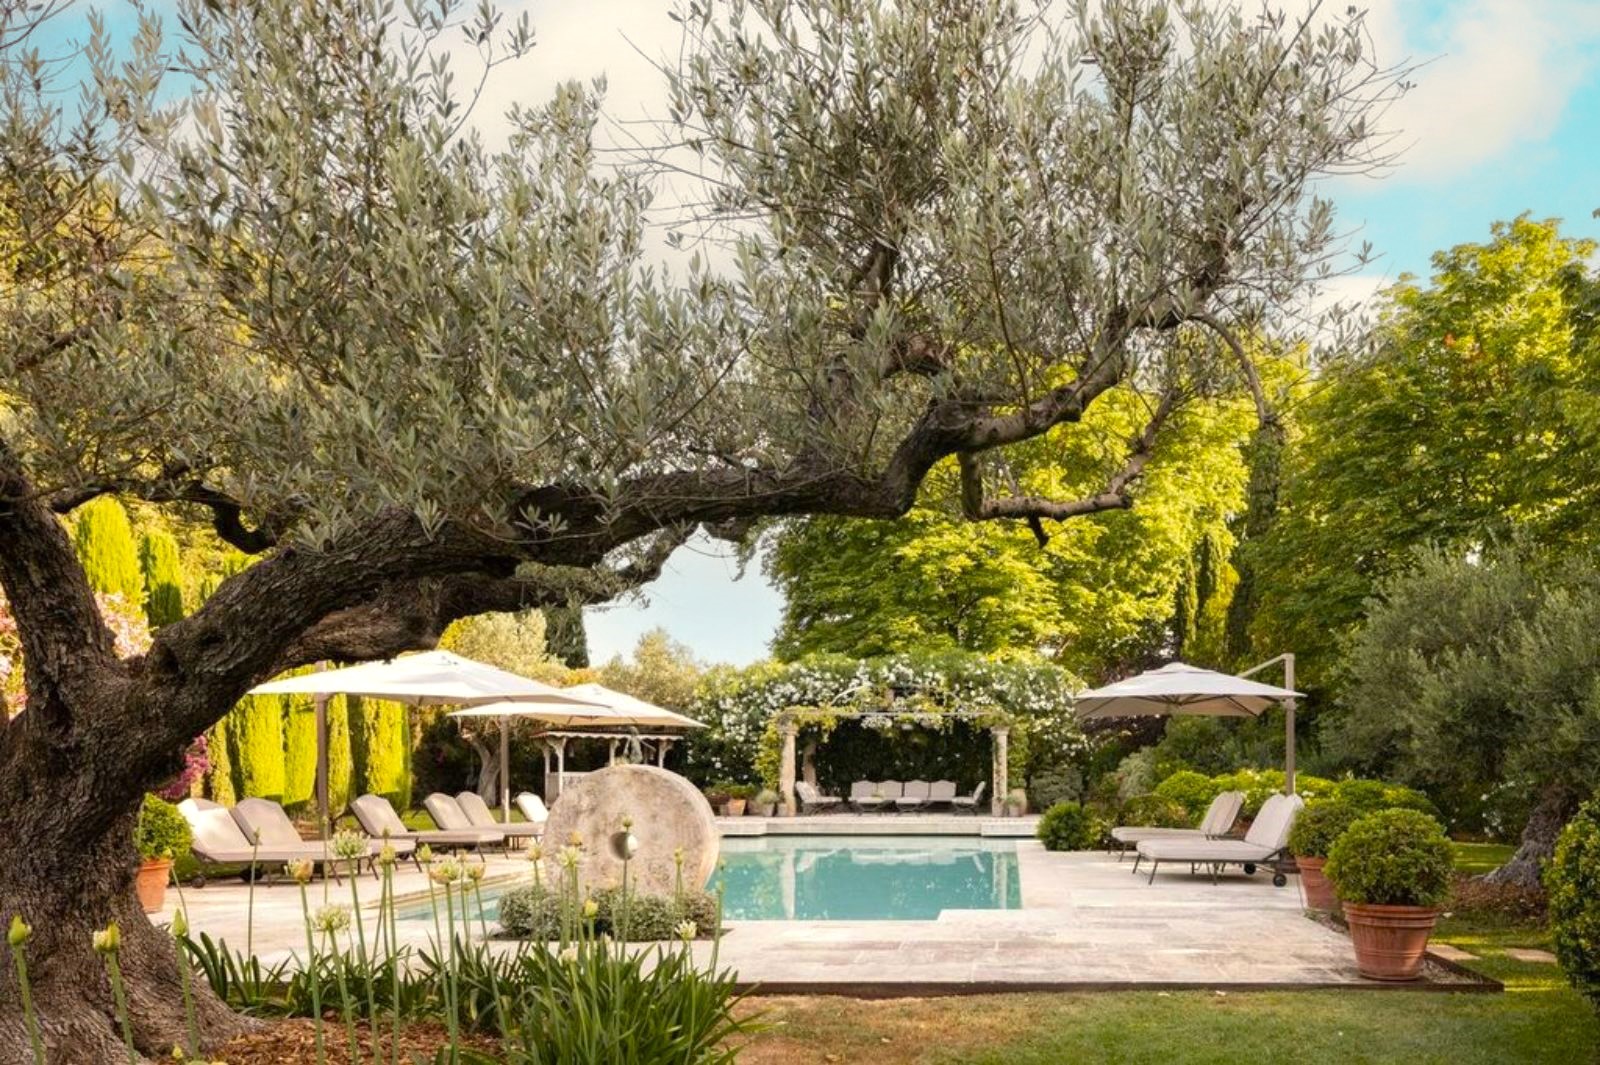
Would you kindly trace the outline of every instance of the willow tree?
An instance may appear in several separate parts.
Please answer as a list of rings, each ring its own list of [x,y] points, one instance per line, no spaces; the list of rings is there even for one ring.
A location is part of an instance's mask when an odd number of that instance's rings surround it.
[[[784,0],[685,11],[684,66],[664,71],[663,155],[613,167],[596,160],[597,93],[574,84],[513,110],[503,144],[478,136],[442,54],[463,27],[450,3],[396,17],[379,0],[185,2],[182,49],[167,54],[149,29],[124,60],[92,42],[99,104],[58,116],[49,70],[26,57],[28,6],[4,0],[0,198],[0,579],[21,633],[28,707],[0,733],[0,901],[33,923],[36,986],[50,1044],[85,1062],[120,1055],[88,932],[120,919],[136,1042],[165,1054],[185,1028],[170,941],[154,932],[134,903],[129,825],[142,793],[176,770],[185,747],[257,682],[291,666],[425,648],[458,616],[603,600],[645,579],[697,527],[734,537],[763,516],[821,513],[888,518],[903,514],[932,465],[955,455],[968,517],[1052,522],[1133,504],[1139,473],[1191,396],[1254,382],[1231,336],[1305,288],[1330,252],[1332,212],[1307,191],[1322,176],[1370,165],[1369,115],[1396,84],[1366,58],[1356,22],[1299,23],[1199,5],[1113,0],[1062,14],[1007,2],[860,5]],[[136,657],[117,656],[61,519],[101,496],[133,498],[210,520],[220,538],[257,558]],[[1009,491],[1004,453],[1074,419],[1118,385],[1141,393],[1149,413],[1106,482],[1074,500]],[[651,183],[664,165],[705,176],[672,216],[685,251],[665,265],[642,262]],[[530,46],[530,32],[486,15],[463,20],[489,63]],[[0,1063],[25,1060],[26,1045],[10,984],[0,984]],[[245,1025],[209,998],[200,1011],[208,1039]]]

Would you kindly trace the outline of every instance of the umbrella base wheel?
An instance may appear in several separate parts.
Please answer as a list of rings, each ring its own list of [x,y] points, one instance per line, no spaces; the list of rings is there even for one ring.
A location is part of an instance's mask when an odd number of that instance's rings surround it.
[[[1248,862],[1243,864],[1243,870],[1246,875],[1253,875],[1256,871],[1256,865],[1252,862]]]
[[[1287,877],[1283,872],[1278,872],[1273,875],[1272,880],[1274,887],[1281,888],[1287,884]]]

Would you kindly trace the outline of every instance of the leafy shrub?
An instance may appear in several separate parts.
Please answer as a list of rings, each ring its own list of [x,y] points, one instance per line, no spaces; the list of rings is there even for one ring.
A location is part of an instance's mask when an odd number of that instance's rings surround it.
[[[1195,823],[1184,806],[1175,800],[1156,794],[1146,794],[1133,797],[1122,806],[1118,819],[1121,824],[1129,826],[1175,828],[1193,827]]]
[[[1289,849],[1296,857],[1311,858],[1326,858],[1333,845],[1349,826],[1367,813],[1337,798],[1325,798],[1310,802],[1298,815],[1288,838]]]
[[[686,892],[678,899],[668,896],[646,895],[630,890],[627,906],[628,940],[634,942],[675,939],[678,935],[677,928],[683,920],[695,922],[698,938],[710,938],[718,929],[718,902],[715,896],[705,892]],[[500,898],[499,919],[503,932],[510,937],[545,942],[559,940],[563,926],[563,914],[559,895],[541,886],[531,885],[507,892]],[[620,939],[621,888],[606,888],[591,895],[598,908],[593,927],[596,934],[605,933]]]
[[[1556,953],[1573,987],[1600,1011],[1600,795],[1584,805],[1566,826],[1559,837],[1553,858],[1545,870],[1544,881],[1548,896],[1549,918]]]
[[[1083,775],[1072,766],[1058,765],[1039,772],[1029,781],[1027,793],[1030,804],[1037,809],[1045,809],[1063,802],[1076,802],[1083,798]]]
[[[1217,791],[1236,790],[1245,794],[1240,815],[1253,820],[1268,797],[1284,791],[1285,773],[1278,769],[1251,769],[1247,768],[1213,778]],[[1296,792],[1307,802],[1331,794],[1335,786],[1333,781],[1310,774],[1296,774]]]
[[[1100,839],[1102,827],[1093,813],[1084,807],[1073,803],[1058,803],[1047,810],[1041,817],[1035,832],[1047,850],[1056,851],[1086,850],[1095,847]]]
[[[1224,778],[1211,778],[1193,770],[1183,770],[1169,776],[1155,788],[1154,794],[1176,802],[1182,806],[1189,816],[1191,824],[1197,822],[1204,814],[1208,806],[1219,792],[1226,789],[1218,782]]]
[[[1438,819],[1439,811],[1423,793],[1408,787],[1370,779],[1352,778],[1335,782],[1332,791],[1333,797],[1363,814],[1383,809],[1398,808],[1413,809]]]
[[[1150,748],[1144,748],[1123,758],[1112,775],[1114,786],[1114,797],[1119,802],[1124,802],[1136,796],[1151,793],[1160,779],[1155,772],[1155,752]]]
[[[1410,809],[1390,809],[1366,815],[1353,822],[1332,845],[1324,872],[1343,901],[1373,905],[1436,906],[1448,896],[1453,866],[1453,852],[1438,820]]]
[[[134,845],[141,859],[148,861],[166,859],[177,861],[187,856],[192,845],[192,834],[187,822],[176,806],[154,795],[146,794],[134,830]]]

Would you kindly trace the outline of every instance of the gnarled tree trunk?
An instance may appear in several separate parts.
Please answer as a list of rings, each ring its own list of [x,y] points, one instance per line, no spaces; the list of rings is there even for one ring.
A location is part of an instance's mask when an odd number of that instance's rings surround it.
[[[1506,863],[1482,877],[1485,883],[1517,887],[1533,890],[1542,890],[1542,872],[1544,864],[1552,857],[1560,832],[1577,808],[1577,795],[1563,784],[1551,784],[1544,789],[1525,826],[1517,849]]]

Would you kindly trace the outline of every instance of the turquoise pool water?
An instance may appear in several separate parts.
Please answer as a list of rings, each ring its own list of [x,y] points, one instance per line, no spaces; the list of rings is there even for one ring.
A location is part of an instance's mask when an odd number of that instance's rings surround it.
[[[724,868],[714,876],[711,886],[725,885],[725,912],[729,920],[934,920],[946,909],[1020,909],[1020,885],[1014,841],[954,837],[766,837],[723,839]]]
[[[728,838],[722,840],[722,869],[713,876],[709,889],[723,885],[725,913],[728,920],[934,920],[946,909],[1020,909],[1020,885],[1014,841],[953,837],[770,837]],[[485,886],[483,919],[491,924],[497,920],[499,895],[507,886]],[[400,909],[399,919],[428,920],[433,912],[425,902]]]

